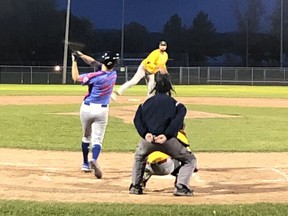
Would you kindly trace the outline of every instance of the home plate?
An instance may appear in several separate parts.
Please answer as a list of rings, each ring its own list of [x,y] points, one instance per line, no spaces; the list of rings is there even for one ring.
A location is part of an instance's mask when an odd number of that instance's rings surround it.
[[[153,178],[164,179],[175,179],[175,176],[169,175],[165,175],[161,176],[157,175],[153,175]]]

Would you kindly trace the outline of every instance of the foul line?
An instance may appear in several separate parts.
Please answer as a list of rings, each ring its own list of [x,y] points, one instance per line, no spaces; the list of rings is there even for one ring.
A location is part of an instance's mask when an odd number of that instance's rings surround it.
[[[286,173],[279,170],[275,168],[272,168],[273,171],[279,174],[288,182],[288,175]]]
[[[24,167],[30,167],[39,168],[37,169],[51,172],[62,171],[66,169],[62,169],[50,167],[45,167],[33,164],[25,163],[14,163],[4,162],[0,162],[0,166],[9,166]]]

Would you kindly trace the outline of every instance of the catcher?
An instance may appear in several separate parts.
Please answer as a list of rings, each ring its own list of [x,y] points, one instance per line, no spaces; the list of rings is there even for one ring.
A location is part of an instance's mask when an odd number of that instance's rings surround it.
[[[176,177],[175,182],[177,181],[177,177],[181,164],[179,161],[172,158],[168,155],[164,153],[159,151],[155,151],[148,156],[146,164],[145,169],[144,175],[142,181],[142,187],[144,188],[152,175],[168,175],[170,174]],[[190,147],[189,149],[190,144],[189,144],[187,136],[184,130],[185,130],[185,125],[184,123],[182,127],[180,130],[177,135],[177,138],[180,142],[182,144],[191,152]],[[198,172],[197,166],[194,171],[194,173]]]

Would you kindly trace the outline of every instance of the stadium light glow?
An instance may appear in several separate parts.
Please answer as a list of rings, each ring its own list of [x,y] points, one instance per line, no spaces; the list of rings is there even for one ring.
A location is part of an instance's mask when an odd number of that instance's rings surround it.
[[[61,66],[57,65],[55,66],[54,67],[54,71],[59,72],[61,70]]]

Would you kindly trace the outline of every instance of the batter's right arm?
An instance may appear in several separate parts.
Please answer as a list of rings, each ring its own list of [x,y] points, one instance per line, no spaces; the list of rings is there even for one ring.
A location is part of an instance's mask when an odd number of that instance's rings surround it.
[[[90,56],[87,55],[82,53],[83,52],[77,51],[76,52],[77,54],[84,62],[92,67],[97,67],[102,65],[101,63]]]

